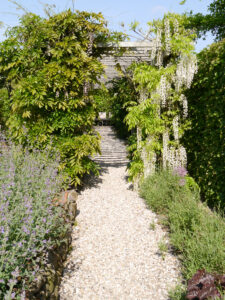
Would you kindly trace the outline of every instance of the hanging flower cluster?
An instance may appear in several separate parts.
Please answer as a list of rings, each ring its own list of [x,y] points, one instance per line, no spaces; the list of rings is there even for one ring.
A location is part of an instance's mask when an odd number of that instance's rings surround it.
[[[163,75],[162,74],[160,81],[159,85],[158,85],[156,93],[157,92],[160,96],[160,102],[162,107],[164,108],[166,107],[166,103],[167,99],[169,93],[168,93],[170,89],[170,85],[167,80],[165,76]]]
[[[179,139],[179,118],[177,114],[173,119],[173,129],[174,137],[175,141],[178,141]]]
[[[188,116],[188,103],[187,99],[185,95],[181,94],[180,99],[181,103],[182,101],[183,111],[183,117],[185,120]]]
[[[194,35],[183,27],[184,17],[174,14],[168,14],[160,21],[156,21],[149,23],[150,27],[150,34],[155,36],[151,40],[152,46],[150,56],[151,66],[141,65],[136,67],[134,78],[141,94],[144,89],[146,93],[145,101],[147,110],[143,110],[143,115],[134,108],[129,111],[126,122],[132,124],[131,128],[136,124],[139,134],[138,138],[139,150],[141,153],[140,157],[144,165],[143,174],[146,176],[154,172],[157,164],[162,164],[163,168],[167,168],[186,167],[187,161],[186,151],[180,141],[185,123],[185,121],[188,116],[188,102],[183,92],[190,87],[194,76],[197,71],[197,61],[193,46]],[[161,122],[143,121],[148,111],[151,106],[159,105],[155,112],[155,117],[148,115],[151,120],[160,118]],[[158,140],[157,150],[153,147],[153,141]],[[148,136],[142,136],[140,132],[146,132]],[[136,122],[128,119],[135,116]],[[145,146],[140,147],[142,141]],[[138,103],[143,106],[143,101]],[[161,158],[159,154],[161,151]]]
[[[171,51],[170,38],[171,40],[170,24],[170,22],[168,18],[166,18],[164,22],[165,30],[165,53],[166,55],[170,55]]]
[[[162,45],[161,41],[162,37],[162,31],[159,27],[157,30],[156,38],[153,41],[152,47],[151,58],[152,63],[154,63],[155,59],[156,61],[155,65],[159,67],[162,65],[163,60]]]
[[[154,152],[150,153],[148,153],[147,149],[146,151],[146,147],[144,147],[141,154],[141,157],[143,161],[144,165],[144,176],[145,178],[150,175],[154,174],[154,173],[156,169],[156,154]]]
[[[193,54],[189,56],[183,56],[178,64],[176,72],[176,89],[179,91],[182,86],[187,86],[185,87],[190,88],[194,75],[197,71],[197,60],[195,55]]]
[[[168,151],[167,156],[167,162],[166,166],[172,169],[174,169],[178,167],[186,167],[187,163],[187,157],[185,148],[182,146],[178,147],[180,148],[170,147],[170,149],[166,151]]]
[[[169,60],[167,58],[171,53],[171,45],[172,43],[182,39],[181,31],[182,27],[180,26],[177,18],[173,18],[165,17],[163,22],[164,26],[164,43],[162,42],[162,51],[164,54],[164,60],[168,60],[167,64],[164,62],[165,75],[169,73],[167,71],[172,65],[176,66],[175,72],[170,76],[162,75],[157,88],[160,98],[161,107],[165,110],[165,109],[177,111],[172,121],[172,128],[167,124],[165,124],[166,129],[163,135],[163,147],[162,151],[163,165],[164,168],[168,167],[173,168],[181,166],[186,166],[187,162],[187,157],[185,148],[180,143],[179,129],[180,118],[186,119],[188,115],[188,103],[186,98],[183,93],[184,89],[190,88],[194,75],[197,71],[197,60],[195,54],[191,51],[188,53],[181,48],[176,54],[174,60]],[[179,99],[178,102],[181,102],[182,111],[181,112],[175,100],[172,105],[170,99],[171,97],[171,92]],[[169,128],[173,137],[172,141],[177,143],[176,147],[174,146],[169,146],[170,139],[169,136]],[[157,33],[156,40],[159,38]],[[191,45],[193,42],[190,38]],[[176,91],[171,87],[175,86],[175,90]],[[157,62],[154,66],[158,66]]]

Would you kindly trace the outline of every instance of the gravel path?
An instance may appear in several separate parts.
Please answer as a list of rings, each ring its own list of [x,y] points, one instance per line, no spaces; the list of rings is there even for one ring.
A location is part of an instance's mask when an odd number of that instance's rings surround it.
[[[121,300],[135,299],[162,300],[168,299],[167,291],[177,283],[179,275],[179,262],[171,253],[166,253],[165,258],[161,256],[158,245],[162,240],[167,241],[166,234],[157,223],[157,218],[155,214],[147,209],[143,201],[135,192],[130,189],[130,185],[126,180],[126,167],[121,164],[116,167],[108,166],[104,168],[97,184],[82,191],[78,198],[78,208],[80,212],[77,218],[78,225],[74,228],[72,245],[73,249],[67,262],[60,290],[60,300],[82,299]],[[113,135],[106,134],[105,139],[116,139]],[[150,223],[156,223],[155,230],[150,229]]]

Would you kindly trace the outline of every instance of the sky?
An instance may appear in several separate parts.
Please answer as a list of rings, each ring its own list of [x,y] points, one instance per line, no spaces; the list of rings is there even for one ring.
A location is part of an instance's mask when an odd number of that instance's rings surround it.
[[[191,10],[195,13],[200,12],[204,14],[207,13],[207,7],[213,0],[187,0],[183,6],[179,4],[180,0],[104,0],[74,0],[74,9],[83,10],[94,12],[102,12],[108,22],[108,27],[111,29],[122,31],[120,24],[123,22],[127,28],[131,22],[135,21],[135,20],[139,22],[141,27],[145,28],[147,22],[163,17],[164,13],[171,12],[181,13],[188,12]],[[13,26],[17,25],[19,21],[19,17],[23,12],[17,9],[15,5],[8,0],[0,0],[0,21],[4,22],[4,27],[0,29],[0,42],[4,39],[4,33],[7,26]],[[58,12],[62,11],[68,8],[72,8],[72,0],[18,0],[16,1],[29,11],[44,16],[43,7],[43,3],[47,3],[56,6],[55,10]],[[205,47],[213,42],[213,38],[210,33],[205,40],[198,40],[196,47],[196,51],[199,52]]]

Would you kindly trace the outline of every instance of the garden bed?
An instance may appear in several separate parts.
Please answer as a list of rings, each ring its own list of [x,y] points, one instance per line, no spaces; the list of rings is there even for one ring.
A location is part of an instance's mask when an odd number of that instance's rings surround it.
[[[169,230],[170,240],[175,252],[179,257],[182,263],[182,270],[186,284],[198,270],[204,270],[208,273],[223,275],[225,274],[225,226],[223,217],[219,214],[210,210],[206,205],[200,202],[199,190],[198,187],[192,178],[188,176],[185,168],[179,168],[173,172],[165,171],[159,172],[147,178],[141,186],[141,195],[146,201],[149,207],[159,214],[164,216],[164,223]],[[181,299],[185,292],[185,288],[179,288],[171,295],[171,299]]]
[[[58,163],[57,154],[50,151],[25,150],[21,147],[13,144],[2,136],[0,144],[0,252],[0,299],[57,299],[58,287],[63,268],[63,263],[70,248],[72,227],[75,219],[76,211],[76,191],[71,191],[60,193],[62,187],[63,179],[58,173]]]

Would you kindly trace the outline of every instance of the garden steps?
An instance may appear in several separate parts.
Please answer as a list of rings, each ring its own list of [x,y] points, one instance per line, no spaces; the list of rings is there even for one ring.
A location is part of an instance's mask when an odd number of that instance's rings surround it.
[[[60,300],[92,299],[101,300],[148,300],[168,300],[168,291],[180,281],[180,266],[177,258],[170,252],[161,255],[159,248],[159,242],[169,243],[166,233],[157,222],[157,217],[151,210],[147,209],[143,200],[132,190],[132,186],[126,180],[127,176],[126,165],[127,161],[126,144],[117,138],[111,127],[106,126],[96,129],[102,135],[102,155],[94,158],[102,167],[101,175],[83,189],[78,196],[77,202],[78,214],[72,236],[72,250],[66,264],[60,290]],[[150,224],[154,224],[154,230],[150,230]]]
[[[94,157],[94,161],[98,163],[101,166],[125,166],[127,165],[129,161],[127,157],[127,153],[126,146],[125,142],[122,140],[117,138],[112,126],[95,126],[95,130],[101,135],[101,155],[98,155]]]

